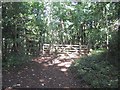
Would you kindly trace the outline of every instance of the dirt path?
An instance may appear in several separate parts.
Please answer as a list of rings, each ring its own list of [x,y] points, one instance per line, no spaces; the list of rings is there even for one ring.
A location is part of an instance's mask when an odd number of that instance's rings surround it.
[[[36,58],[29,62],[23,65],[18,69],[14,69],[10,71],[3,71],[3,86],[6,87],[18,85],[19,87],[26,88],[85,88],[83,87],[87,88],[90,86],[88,85],[82,80],[75,78],[75,74],[70,72],[69,68],[73,61],[73,60],[68,57],[61,56],[56,58],[51,56],[49,58],[49,56],[47,57],[40,57]]]

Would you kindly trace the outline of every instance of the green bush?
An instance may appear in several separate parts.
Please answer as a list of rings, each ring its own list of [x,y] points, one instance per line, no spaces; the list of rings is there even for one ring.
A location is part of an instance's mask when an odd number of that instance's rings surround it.
[[[109,45],[109,49],[108,54],[109,58],[108,61],[112,64],[118,67],[120,66],[120,55],[119,57],[120,53],[120,50],[119,52],[120,48],[120,44],[119,46],[120,40],[120,36],[119,38],[120,31],[115,31],[117,32],[112,33],[112,38],[110,40]]]
[[[112,65],[107,61],[105,57],[106,55],[106,53],[102,51],[94,51],[91,56],[81,58],[81,59],[75,61],[75,62],[72,66],[71,68],[75,68],[74,69],[77,73],[78,77],[81,77],[88,83],[92,86],[96,88],[103,87],[109,87],[113,88],[118,87],[118,72],[116,67]]]
[[[3,60],[2,65],[3,68],[6,68],[9,67],[7,68],[15,66],[19,66],[30,59],[28,56],[22,53],[12,53],[8,55],[6,59],[7,60]]]

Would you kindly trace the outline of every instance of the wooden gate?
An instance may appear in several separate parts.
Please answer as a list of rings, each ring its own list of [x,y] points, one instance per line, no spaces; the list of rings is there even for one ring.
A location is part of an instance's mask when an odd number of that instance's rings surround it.
[[[43,47],[43,54],[53,54],[54,53],[59,54],[63,54],[68,53],[66,54],[74,53],[82,55],[87,55],[89,53],[89,49],[87,45],[69,45],[55,44],[52,45],[48,44],[44,44]]]

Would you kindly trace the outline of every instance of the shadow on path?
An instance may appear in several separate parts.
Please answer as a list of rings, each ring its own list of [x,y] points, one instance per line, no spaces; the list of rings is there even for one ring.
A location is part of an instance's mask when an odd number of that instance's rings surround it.
[[[82,80],[75,78],[75,74],[70,72],[69,68],[70,66],[74,61],[74,59],[70,59],[72,58],[68,55],[58,55],[58,57],[54,57],[53,55],[49,56],[46,57],[44,55],[43,57],[39,57],[32,59],[33,60],[21,66],[20,69],[14,69],[10,71],[3,71],[3,86],[7,87],[10,86],[14,86],[16,85],[23,88],[88,88],[89,86]],[[74,56],[73,56],[74,58],[76,57]]]

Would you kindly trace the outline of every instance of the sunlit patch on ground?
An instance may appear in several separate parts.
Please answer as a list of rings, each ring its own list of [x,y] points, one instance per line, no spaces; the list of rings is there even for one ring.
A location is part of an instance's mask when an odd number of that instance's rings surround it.
[[[58,64],[62,62],[57,58],[53,60],[54,64]]]
[[[48,67],[49,65],[45,63],[44,62],[43,66]]]
[[[76,84],[76,80],[72,79],[73,78],[74,78],[72,74],[70,72],[68,68],[69,68],[74,61],[73,57],[76,58],[78,58],[77,54],[76,56],[75,56],[71,54],[60,54],[62,55],[58,55],[57,57],[52,55],[50,56],[51,55],[47,56],[49,55],[39,57],[32,59],[32,62],[27,63],[22,70],[18,71],[13,75],[11,75],[11,73],[8,74],[9,76],[10,77],[6,76],[7,77],[10,79],[4,79],[4,82],[8,84],[5,85],[12,86],[12,82],[13,84],[17,83],[20,83],[21,86],[20,87],[30,88],[30,87],[34,88],[32,87],[43,87],[41,88],[47,87],[45,88],[54,87],[63,87],[68,88],[73,87],[77,87]],[[81,87],[81,85],[78,85],[78,87]],[[78,84],[80,84],[79,82]]]
[[[43,68],[47,68],[48,67],[49,68],[51,66],[55,66],[57,68],[58,66],[59,69],[57,70],[60,70],[62,72],[67,72],[68,69],[74,61],[74,59],[81,57],[75,53],[67,53],[69,54],[66,53],[64,54],[58,54],[57,57],[52,56],[54,55],[48,56],[46,54],[46,58],[45,56],[36,58],[32,60],[32,61],[40,63],[45,67]]]
[[[71,67],[69,66],[73,63],[71,62],[63,62],[57,65],[58,66]]]
[[[67,68],[61,68],[60,70],[64,72],[68,71],[67,70]]]
[[[44,79],[41,79],[38,81],[43,82],[44,82]]]

